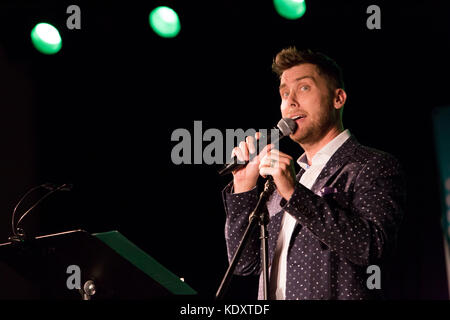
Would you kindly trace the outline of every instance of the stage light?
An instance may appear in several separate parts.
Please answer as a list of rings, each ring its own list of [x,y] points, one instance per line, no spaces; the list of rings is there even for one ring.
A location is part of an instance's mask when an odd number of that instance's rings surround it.
[[[44,54],[48,54],[48,55],[57,53],[61,49],[62,45],[62,40],[58,31],[55,27],[47,23],[39,23],[31,30],[31,39],[34,46],[37,50]]]
[[[306,5],[305,0],[275,0],[273,1],[276,11],[283,17],[292,20],[300,18],[303,16],[306,10]]]
[[[180,28],[180,21],[178,16],[176,12],[172,9],[168,7],[164,6],[160,6],[151,11],[149,18],[149,22],[151,27],[155,33],[162,37],[167,38],[172,38],[178,35]]]

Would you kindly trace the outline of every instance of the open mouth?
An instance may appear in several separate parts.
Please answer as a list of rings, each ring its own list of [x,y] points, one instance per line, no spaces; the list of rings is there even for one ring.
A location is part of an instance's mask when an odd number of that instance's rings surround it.
[[[296,120],[307,117],[304,115],[298,115],[291,118],[293,120]]]

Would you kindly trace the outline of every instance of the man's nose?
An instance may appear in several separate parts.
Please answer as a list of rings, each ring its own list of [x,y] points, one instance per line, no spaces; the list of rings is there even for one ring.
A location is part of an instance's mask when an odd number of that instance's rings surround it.
[[[296,95],[294,91],[291,91],[289,95],[287,101],[288,107],[298,107],[299,105],[299,103]]]

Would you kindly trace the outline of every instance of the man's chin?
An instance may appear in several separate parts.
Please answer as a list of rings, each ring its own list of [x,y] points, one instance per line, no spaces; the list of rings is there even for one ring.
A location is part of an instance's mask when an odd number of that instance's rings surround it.
[[[308,133],[299,133],[298,131],[293,134],[290,135],[291,140],[299,144],[303,144],[308,143],[311,137],[310,136]]]

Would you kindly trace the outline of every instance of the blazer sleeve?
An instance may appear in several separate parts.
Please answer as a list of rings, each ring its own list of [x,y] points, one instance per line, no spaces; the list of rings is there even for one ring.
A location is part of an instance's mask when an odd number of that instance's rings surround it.
[[[306,227],[331,249],[335,251],[357,265],[367,265],[379,262],[395,242],[396,235],[401,222],[405,205],[405,194],[404,177],[398,161],[387,153],[367,162],[356,176],[352,194],[337,193],[320,197],[299,183],[296,184],[294,192],[288,202],[284,205],[284,209],[298,220],[300,224]]]
[[[237,193],[232,193],[233,181],[226,186],[222,192],[222,196],[225,207],[226,216],[225,231],[225,237],[229,263],[237,249],[242,238],[249,223],[249,216],[257,204],[259,197],[257,187],[247,192]],[[234,273],[238,275],[245,275],[258,274],[260,267],[260,242],[258,238],[258,232],[254,232],[251,236],[247,245],[244,249],[238,262]]]

